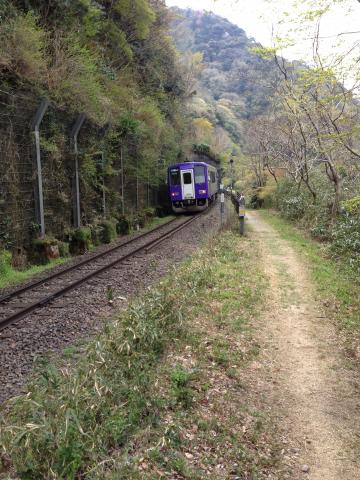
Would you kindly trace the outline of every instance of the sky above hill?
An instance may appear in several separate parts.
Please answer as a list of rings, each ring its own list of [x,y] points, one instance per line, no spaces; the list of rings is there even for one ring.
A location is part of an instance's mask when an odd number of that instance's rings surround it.
[[[236,24],[245,30],[248,36],[252,37],[265,46],[272,46],[272,31],[283,36],[286,32],[287,26],[278,25],[279,19],[283,17],[284,10],[290,14],[288,18],[297,17],[293,6],[293,0],[250,0],[201,0],[166,0],[167,6],[177,6],[181,8],[191,8],[197,10],[210,10]],[[359,42],[355,48],[359,49],[360,29],[360,4],[354,0],[344,0],[338,5],[334,5],[333,10],[322,19],[320,32],[321,38],[321,50],[323,55],[331,55],[335,47],[340,51],[346,52]],[[296,45],[292,46],[282,53],[288,58],[303,60],[311,64],[312,52],[312,35],[308,32],[301,35],[296,35]],[[343,33],[345,32],[358,32],[355,34]]]

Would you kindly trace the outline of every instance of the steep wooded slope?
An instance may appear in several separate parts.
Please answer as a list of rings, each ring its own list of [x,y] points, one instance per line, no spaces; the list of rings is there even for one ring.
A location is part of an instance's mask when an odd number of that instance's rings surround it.
[[[244,30],[225,19],[210,12],[187,10],[181,10],[176,8],[172,10],[176,16],[172,31],[176,46],[182,52],[190,51],[202,53],[205,66],[200,77],[200,85],[210,93],[214,101],[221,104],[230,103],[232,111],[237,118],[250,118],[264,112],[269,104],[266,99],[269,88],[276,77],[277,72],[273,61],[265,60],[252,52],[253,48],[260,45],[253,39],[248,37]]]
[[[80,176],[81,224],[94,225],[103,220],[140,210],[155,203],[156,190],[164,177],[165,167],[180,155],[186,131],[186,114],[183,108],[182,81],[174,48],[168,36],[168,11],[163,0],[54,0],[47,2],[36,0],[0,0],[0,149],[2,156],[0,167],[0,247],[17,249],[29,244],[39,231],[40,218],[37,197],[37,176],[34,167],[34,136],[30,125],[43,96],[51,102],[41,124],[41,143],[45,221],[46,233],[63,239],[64,233],[74,225],[74,158],[71,132],[79,113],[85,113],[86,119],[78,137]]]

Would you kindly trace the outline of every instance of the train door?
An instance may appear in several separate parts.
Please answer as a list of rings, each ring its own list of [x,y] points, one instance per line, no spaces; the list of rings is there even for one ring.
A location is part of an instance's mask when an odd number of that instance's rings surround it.
[[[193,170],[183,170],[182,169],[181,174],[182,192],[184,200],[189,199],[195,199],[195,188],[194,183]]]

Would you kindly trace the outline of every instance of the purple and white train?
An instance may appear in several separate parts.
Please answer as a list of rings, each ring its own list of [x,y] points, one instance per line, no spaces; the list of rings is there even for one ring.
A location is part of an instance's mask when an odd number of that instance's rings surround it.
[[[216,168],[204,162],[187,162],[173,165],[168,168],[168,176],[169,194],[172,208],[175,213],[192,212],[205,210],[216,197],[219,185],[218,178],[218,173]]]

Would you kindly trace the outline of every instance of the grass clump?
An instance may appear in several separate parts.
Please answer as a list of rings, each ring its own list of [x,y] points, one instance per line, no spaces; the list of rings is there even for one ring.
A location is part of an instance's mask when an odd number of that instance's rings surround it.
[[[120,215],[118,218],[118,220],[116,226],[116,230],[119,235],[126,235],[130,233],[131,229],[131,222],[127,216],[125,215]]]
[[[46,67],[46,62],[44,54],[45,46],[45,34],[37,24],[37,18],[33,13],[29,12],[25,14],[20,14],[1,23],[0,28],[0,70],[8,70],[18,76],[22,76],[32,80],[38,79],[44,74]]]
[[[28,279],[48,269],[60,264],[64,263],[65,259],[59,258],[54,260],[50,260],[47,264],[31,266],[30,267],[20,271],[13,268],[11,264],[12,260],[11,252],[4,250],[6,251],[0,251],[0,289],[16,284],[20,282]]]
[[[105,220],[100,224],[101,234],[101,239],[102,243],[107,244],[111,243],[117,236],[116,221],[112,220]]]
[[[344,214],[338,221],[331,233],[330,253],[332,253],[333,257],[348,264],[359,277],[360,275],[360,214]]]
[[[59,243],[54,237],[46,237],[33,240],[31,252],[31,260],[36,264],[44,265],[50,263],[51,259],[58,258],[60,255]]]
[[[82,227],[71,231],[68,235],[70,244],[69,249],[71,254],[74,255],[83,254],[90,249],[91,245],[92,235],[91,229],[87,227]]]
[[[13,400],[7,406],[7,412],[1,420],[0,441],[4,463],[11,463],[20,477],[29,479],[48,478],[63,478],[69,480],[82,477],[92,478],[90,474],[100,462],[106,461],[113,451],[123,446],[138,426],[156,421],[158,408],[154,385],[154,373],[160,358],[169,343],[184,333],[184,307],[201,285],[208,284],[211,277],[211,267],[195,261],[190,266],[186,266],[178,273],[133,303],[126,312],[121,314],[105,327],[104,331],[84,349],[83,353],[75,361],[63,360],[59,366],[49,365],[42,366],[29,387],[29,393]],[[187,379],[178,372],[174,376],[174,384],[180,388]],[[189,288],[183,289],[185,283]]]
[[[11,270],[11,253],[7,251],[3,250],[5,251],[0,250],[0,278],[3,278],[9,274]]]
[[[171,373],[170,377],[172,388],[173,395],[177,404],[181,404],[185,408],[190,408],[193,402],[194,391],[191,387],[190,382],[194,374],[180,366],[177,366]]]

